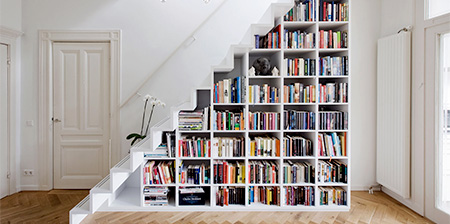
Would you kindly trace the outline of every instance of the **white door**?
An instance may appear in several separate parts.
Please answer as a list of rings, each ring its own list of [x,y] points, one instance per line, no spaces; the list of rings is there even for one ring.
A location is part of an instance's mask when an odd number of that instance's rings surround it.
[[[450,21],[439,25],[426,28],[425,37],[426,43],[425,54],[425,157],[425,216],[438,223],[450,223],[450,122],[450,25]]]
[[[109,61],[110,55],[108,43],[53,43],[53,53],[54,79],[53,83],[54,91],[53,95],[54,107],[54,189],[84,189],[91,188],[109,173],[110,105],[110,86]]]
[[[9,181],[8,177],[9,165],[9,149],[8,138],[9,140],[8,123],[9,118],[8,115],[8,77],[8,46],[0,43],[0,199],[8,195],[9,195]]]

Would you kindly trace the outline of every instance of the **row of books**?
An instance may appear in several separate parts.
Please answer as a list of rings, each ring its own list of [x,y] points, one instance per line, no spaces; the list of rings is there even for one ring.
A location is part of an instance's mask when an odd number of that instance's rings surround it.
[[[347,142],[346,138],[347,134],[346,132],[342,133],[339,133],[334,132],[330,133],[319,133],[318,136],[318,150],[319,156],[347,156]]]
[[[169,151],[167,145],[168,144],[159,144],[157,148],[152,151],[146,152],[144,154],[144,158],[168,158],[169,156]]]
[[[347,48],[348,46],[348,32],[346,31],[342,31],[324,30],[320,30],[319,33],[319,47],[323,49],[332,48]]]
[[[250,141],[249,152],[250,150],[250,156],[255,157],[271,157],[280,156],[280,140],[274,137],[255,137],[254,139]]]
[[[336,3],[333,1],[330,2],[326,0],[320,0],[319,11],[319,21],[348,21],[349,14],[348,3]]]
[[[283,138],[284,157],[285,155],[286,157],[293,156],[313,156],[313,150],[312,141],[308,139],[304,138],[300,136],[296,136],[290,137],[292,136],[287,136]]]
[[[325,84],[320,84],[319,93],[319,103],[347,103],[348,101],[348,83],[323,83]]]
[[[281,46],[281,25],[278,25],[265,35],[266,36],[255,35],[255,47],[256,49],[263,48],[280,48]]]
[[[215,184],[240,184],[238,183],[244,184],[245,182],[245,165],[243,161],[239,161],[231,162],[233,161],[228,161],[216,160],[218,161],[214,161],[213,167],[214,181]]]
[[[338,205],[347,205],[347,192],[343,189],[340,187],[319,187],[319,195],[320,205],[333,205],[331,204]]]
[[[280,113],[274,112],[249,112],[249,117],[248,115],[249,121],[249,130],[279,130],[280,117]]]
[[[188,138],[184,137],[184,138],[179,140],[179,155],[183,157],[211,157],[211,142],[209,139],[197,137]]]
[[[213,143],[212,141],[213,149],[213,155],[216,157],[244,157],[245,155],[245,139],[242,137],[215,137],[217,138],[213,138]]]
[[[284,187],[285,205],[295,206],[298,205],[310,206],[314,206],[315,203],[314,188],[313,186],[287,186],[289,187]]]
[[[208,128],[208,123],[209,107],[207,107],[202,110],[190,111],[180,111],[178,115],[179,122],[179,126],[178,126],[180,131],[202,130],[207,130]]]
[[[319,76],[348,76],[349,65],[348,64],[348,56],[336,56],[334,57],[330,56],[326,56],[324,57],[320,57],[319,60],[318,64],[319,72]]]
[[[262,160],[260,161],[249,161],[249,183],[252,184],[274,184],[278,183],[278,164],[274,161],[267,160]]]
[[[318,171],[318,182],[321,183],[347,183],[348,178],[347,175],[348,171],[347,170],[347,164],[337,160],[333,160],[329,161],[319,160],[317,169]]]
[[[302,2],[300,1],[295,1],[295,5],[284,17],[284,21],[315,21],[316,19],[315,5],[315,1],[313,0],[307,0]]]
[[[286,73],[287,71],[286,76],[315,76],[315,67],[316,61],[315,59],[307,58],[285,58],[284,61],[285,67],[287,68]]]
[[[245,203],[245,188],[239,187],[223,187],[221,186],[216,188],[216,205],[219,206],[226,206],[234,204],[239,205],[244,205]]]
[[[314,176],[315,178],[314,171],[314,166],[309,163],[310,162],[305,161],[297,162],[293,162],[289,160],[285,160],[283,164],[283,183],[287,184],[300,183],[314,183]]]
[[[284,103],[314,103],[316,100],[316,86],[314,85],[303,85],[303,83],[295,83],[288,85],[284,85],[283,89],[284,99]]]
[[[212,120],[213,130],[244,130],[245,126],[244,120],[243,111],[228,111],[230,110],[223,111],[219,111],[213,110],[212,113]]]
[[[315,33],[309,33],[305,31],[298,30],[294,31],[290,31],[286,29],[285,28],[284,41],[285,41],[284,45],[286,49],[311,49],[316,47]]]
[[[199,165],[185,165],[184,162],[181,162],[180,169],[179,182],[182,184],[209,184],[210,182],[210,166],[208,165],[203,164],[203,163]]]
[[[348,114],[347,112],[339,111],[319,111],[318,117],[319,125],[319,129],[322,130],[347,130],[348,128]]]
[[[143,192],[144,194],[144,205],[147,206],[167,206],[169,197],[168,198],[169,189],[168,187],[158,186],[144,186]]]
[[[214,95],[213,102],[216,103],[240,103],[244,102],[243,98],[242,89],[243,80],[244,79],[239,76],[233,79],[225,79],[214,84]]]
[[[304,111],[288,110],[284,110],[284,129],[287,130],[314,130],[315,128],[315,114],[314,112]]]
[[[259,203],[269,205],[280,205],[280,188],[276,186],[249,186],[249,204]]]
[[[175,162],[173,161],[157,161],[153,160],[151,161],[147,161],[143,168],[143,185],[162,184],[170,184],[175,183]]]
[[[263,86],[255,85],[250,85],[248,88],[249,96],[248,94],[249,99],[249,103],[279,103],[279,99],[280,95],[279,89],[275,87],[271,87],[267,84],[263,84]]]

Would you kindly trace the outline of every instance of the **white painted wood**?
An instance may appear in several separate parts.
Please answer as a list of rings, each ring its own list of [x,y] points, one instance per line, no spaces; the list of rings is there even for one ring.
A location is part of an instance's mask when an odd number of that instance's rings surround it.
[[[49,190],[53,188],[53,129],[52,125],[53,109],[53,84],[52,86],[53,78],[52,46],[54,42],[105,42],[109,43],[110,59],[109,76],[110,74],[110,113],[109,118],[111,142],[111,158],[109,164],[113,164],[120,160],[120,140],[119,125],[120,111],[118,106],[120,101],[121,49],[121,30],[112,30],[100,31],[96,30],[84,31],[64,31],[60,30],[46,31],[39,31],[39,115],[38,120],[39,156],[38,160],[39,168],[43,172],[39,172],[39,190]]]
[[[20,175],[20,164],[18,152],[20,148],[19,135],[20,137],[19,120],[20,105],[18,99],[20,89],[19,76],[17,71],[19,71],[20,57],[20,50],[17,46],[19,45],[19,37],[24,33],[1,26],[0,27],[0,43],[8,45],[9,49],[9,78],[8,82],[9,86],[9,95],[8,93],[9,106],[8,110],[9,114],[9,120],[8,118],[9,126],[8,136],[9,144],[9,170],[10,174],[9,185],[9,194],[13,194],[19,191],[20,181],[16,176]]]
[[[109,145],[110,131],[109,116],[110,112],[109,68],[109,43],[53,43],[54,65],[54,124],[54,188],[75,189],[91,188],[107,175],[109,166]]]
[[[9,58],[8,49],[8,45],[2,44],[0,42],[0,199],[8,195],[9,195],[9,184],[10,182],[8,177],[9,169],[9,112],[8,114],[9,106],[8,98],[9,94],[8,87],[9,87],[8,82],[9,68],[8,62]]]
[[[439,130],[438,132],[439,124],[439,82],[442,82],[439,77],[439,65],[443,61],[439,61],[440,57],[440,35],[446,33],[450,32],[450,23],[449,21],[425,28],[425,104],[425,185],[425,216],[433,221],[437,223],[450,223],[450,214],[446,213],[437,207],[438,198],[438,174]]]
[[[401,33],[386,37],[378,40],[377,77],[377,168],[376,178],[377,182],[393,191],[405,198],[410,198],[410,92],[411,78],[410,71],[411,49],[411,32],[403,32]]]

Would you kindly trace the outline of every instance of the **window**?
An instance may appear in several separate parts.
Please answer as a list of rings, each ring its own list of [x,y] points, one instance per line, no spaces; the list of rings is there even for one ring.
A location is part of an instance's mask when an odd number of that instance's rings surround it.
[[[425,15],[427,15],[427,19],[429,19],[440,16],[445,14],[450,13],[450,1],[448,0],[427,0],[426,3],[428,7],[424,7],[426,8],[428,12],[425,12]]]

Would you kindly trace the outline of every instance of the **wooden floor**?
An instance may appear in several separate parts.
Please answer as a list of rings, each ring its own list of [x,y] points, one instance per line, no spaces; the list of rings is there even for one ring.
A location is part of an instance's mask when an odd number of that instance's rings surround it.
[[[82,223],[128,223],[132,224],[149,223],[188,223],[197,224],[218,223],[228,224],[257,223],[261,224],[282,223],[392,223],[432,223],[383,193],[377,191],[373,196],[365,192],[352,192],[352,204],[350,212],[113,212],[98,212],[86,218]],[[55,190],[48,192],[22,192],[5,198],[0,201],[0,224],[13,223],[69,223],[68,214],[70,209],[73,207],[88,194],[88,191],[72,190]]]

